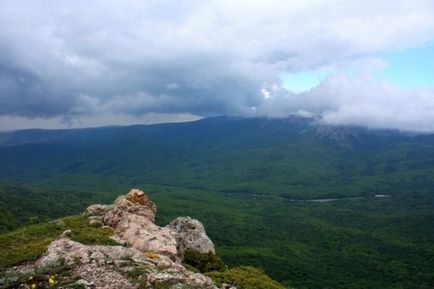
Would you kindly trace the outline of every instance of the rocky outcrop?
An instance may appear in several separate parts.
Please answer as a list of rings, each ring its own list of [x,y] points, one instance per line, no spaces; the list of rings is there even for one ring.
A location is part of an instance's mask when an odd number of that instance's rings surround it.
[[[188,217],[177,218],[165,227],[161,227],[155,224],[156,205],[141,191],[133,188],[125,197],[121,197],[117,199],[112,209],[107,211],[102,218],[103,223],[113,228],[115,232],[126,244],[143,252],[150,251],[165,255],[178,262],[182,260],[184,251],[189,248],[205,253],[210,251],[214,253],[214,246],[212,242],[208,237],[202,224],[197,220],[192,219]],[[91,220],[95,216],[90,216]]]
[[[51,243],[44,255],[35,262],[16,268],[18,272],[27,274],[48,267],[57,262],[69,270],[67,274],[62,275],[60,280],[52,281],[62,285],[58,288],[116,289],[145,288],[149,289],[162,288],[219,289],[210,279],[202,274],[187,270],[182,264],[182,260],[185,250],[192,249],[205,253],[214,252],[214,245],[206,234],[204,227],[200,222],[189,217],[179,217],[163,228],[154,223],[157,207],[141,190],[133,189],[125,196],[119,197],[113,205],[91,205],[86,211],[91,225],[112,227],[114,234],[111,238],[123,246],[87,245],[71,240],[72,233],[69,229],[63,233],[58,240]],[[228,288],[225,284],[222,288]]]
[[[73,268],[71,274],[72,278],[76,284],[86,288],[113,289],[130,289],[137,288],[136,282],[140,281],[147,288],[162,288],[163,284],[167,286],[171,285],[176,286],[172,288],[218,289],[211,280],[211,279],[201,274],[188,271],[185,267],[166,256],[157,254],[146,254],[134,248],[130,248],[119,246],[101,246],[99,245],[89,246],[73,241],[68,238],[62,238],[55,241],[49,246],[47,252],[34,264],[39,268],[47,267],[61,259],[65,266]],[[183,286],[175,287],[179,284]],[[134,275],[130,274],[134,271]],[[62,280],[64,284],[66,280]]]
[[[192,249],[202,253],[206,253],[210,252],[215,253],[214,245],[206,234],[203,224],[197,220],[193,219],[189,217],[178,217],[170,223],[167,227],[174,232],[176,237],[178,254],[182,257],[186,249]]]
[[[118,222],[114,228],[115,232],[126,244],[143,252],[151,251],[168,256],[175,261],[180,261],[177,246],[176,236],[174,232],[166,228],[157,226],[149,220],[142,216],[133,214],[124,214],[124,217]]]
[[[151,222],[155,222],[156,209],[156,205],[145,196],[144,192],[137,189],[133,189],[125,196],[119,197],[115,202],[114,207],[106,212],[103,216],[103,222],[107,225],[116,228],[118,223],[122,221],[130,215],[140,216],[147,220]]]
[[[86,210],[87,213],[93,216],[102,216],[106,213],[113,209],[113,205],[106,205],[96,204],[88,207]]]
[[[92,205],[87,208],[86,211],[90,216],[89,218],[90,224],[96,226],[103,225],[102,220],[103,216],[112,209],[113,209],[113,205],[105,205],[95,204],[97,205]]]

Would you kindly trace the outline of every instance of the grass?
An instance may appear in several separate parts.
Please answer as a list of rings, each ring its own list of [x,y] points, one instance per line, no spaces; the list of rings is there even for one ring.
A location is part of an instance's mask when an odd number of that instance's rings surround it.
[[[108,228],[96,227],[90,226],[86,215],[82,215],[72,216],[44,223],[32,225],[4,234],[0,235],[0,269],[20,264],[27,261],[33,261],[40,257],[46,250],[48,245],[62,234],[66,230],[71,230],[72,234],[71,239],[86,244],[118,245],[117,243],[109,238],[113,234],[112,230]]]
[[[60,288],[81,289],[85,289],[80,285],[75,283],[77,280],[73,273],[74,267],[66,264],[64,259],[60,258],[45,265],[45,266],[36,268],[33,270],[25,272],[7,271],[0,274],[0,288],[5,289],[30,288]]]
[[[284,289],[284,287],[269,277],[262,271],[256,268],[248,266],[242,266],[233,268],[223,272],[212,272],[205,274],[208,276],[219,286],[224,283],[236,286],[239,289]]]
[[[139,289],[143,289],[146,288],[147,276],[148,270],[149,272],[149,267],[146,265],[140,265],[136,267],[135,267],[130,271],[127,273],[129,278],[130,278],[130,282],[131,282],[136,285]]]

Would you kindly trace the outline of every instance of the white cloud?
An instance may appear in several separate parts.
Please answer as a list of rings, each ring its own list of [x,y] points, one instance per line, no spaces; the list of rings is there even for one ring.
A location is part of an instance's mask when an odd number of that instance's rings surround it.
[[[383,81],[374,80],[365,69],[353,76],[339,74],[333,75],[324,80],[321,84],[309,91],[298,94],[282,88],[275,90],[272,98],[256,109],[260,115],[271,117],[283,117],[290,114],[317,118],[324,123],[334,125],[341,125],[364,126],[369,128],[392,129],[420,132],[434,132],[434,89],[405,90]]]
[[[434,2],[430,0],[394,0],[374,1],[322,0],[196,1],[103,1],[3,0],[0,4],[0,115],[11,117],[36,118],[84,118],[99,115],[116,114],[137,117],[151,113],[208,115],[256,115],[286,116],[290,112],[321,112],[329,122],[351,123],[344,115],[352,103],[357,103],[358,93],[378,95],[384,93],[385,87],[370,82],[370,91],[363,87],[351,88],[360,81],[337,76],[324,81],[319,87],[299,96],[281,88],[279,76],[282,72],[295,72],[326,67],[342,67],[385,51],[416,47],[432,39],[434,34]],[[366,101],[377,108],[394,106],[382,102],[393,102],[394,96]],[[430,96],[412,103],[429,109]],[[411,101],[398,90],[393,92],[404,101]],[[415,119],[397,121],[402,128]]]
[[[122,114],[102,114],[90,116],[82,116],[71,119],[62,117],[40,118],[29,118],[14,116],[0,116],[0,131],[9,131],[32,128],[55,129],[63,128],[67,129],[74,128],[96,127],[112,125],[154,124],[159,123],[171,123],[193,121],[198,120],[202,117],[196,115],[184,113],[176,113],[172,114],[162,113],[150,113],[139,116],[135,116]]]

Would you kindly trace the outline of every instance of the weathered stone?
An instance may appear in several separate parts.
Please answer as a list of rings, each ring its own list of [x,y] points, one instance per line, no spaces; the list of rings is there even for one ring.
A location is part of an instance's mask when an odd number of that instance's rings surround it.
[[[70,238],[72,235],[73,234],[71,230],[67,230],[63,232],[60,237],[63,238]]]
[[[112,235],[114,236],[110,236],[109,238],[119,244],[123,246],[127,245],[125,241],[117,235]]]
[[[154,203],[148,199],[148,198],[144,193],[143,191],[137,189],[133,189],[126,195],[126,199],[134,203],[138,203],[151,209],[154,213],[155,216],[156,212],[156,208],[157,210],[155,203]]]
[[[150,258],[137,249],[118,246],[84,245],[66,238],[62,238],[51,243],[48,248],[45,254],[33,264],[32,271],[47,266],[61,260],[67,265],[73,268],[71,274],[70,279],[77,280],[75,284],[80,284],[86,288],[105,289],[113,288],[114,289],[132,289],[138,286],[128,277],[128,273],[137,268],[142,268],[143,272],[143,280],[147,280],[148,284],[148,288],[158,288],[159,284],[170,284],[170,288],[218,289],[213,283],[211,279],[199,273],[193,273],[180,264],[173,261],[168,257],[160,254],[157,258]],[[28,271],[31,269],[26,267]]]
[[[180,261],[177,246],[176,233],[168,228],[160,227],[154,224],[156,209],[155,204],[148,199],[142,191],[134,189],[129,192],[125,198],[118,198],[113,209],[104,215],[103,222],[113,228],[115,233],[128,245],[144,252],[150,251],[165,255],[170,257],[174,260]]]
[[[142,252],[133,248],[128,248],[120,246],[102,246],[98,245],[92,246],[87,246],[78,242],[73,241],[68,238],[61,238],[51,243],[43,256],[35,262],[40,267],[44,267],[60,259],[64,260],[66,265],[73,265],[78,261],[82,263],[89,263],[95,260],[103,260],[105,257],[113,260],[122,259],[122,257],[135,258],[141,260],[145,259]]]
[[[93,282],[89,282],[83,279],[78,280],[75,284],[78,285],[79,285],[87,289],[90,289],[95,287],[95,284]]]
[[[168,225],[165,227],[170,229],[176,233],[177,247],[179,256],[183,256],[186,249],[192,249],[204,253],[210,252],[215,253],[214,245],[206,233],[203,224],[197,220],[189,217],[179,217],[174,220]]]
[[[92,216],[101,216],[103,215],[112,209],[114,207],[111,205],[106,205],[96,204],[88,207],[86,210],[87,213]]]
[[[126,213],[114,228],[116,234],[120,236],[128,245],[143,252],[151,251],[171,257],[173,260],[177,260],[178,253],[177,248],[177,243],[175,233],[169,229],[160,227],[156,225],[145,217],[138,215]]]
[[[108,226],[116,233],[111,238],[119,243],[127,246],[116,246],[86,245],[70,240],[71,232],[66,230],[61,238],[51,243],[43,256],[34,262],[19,266],[16,270],[20,272],[27,272],[48,266],[61,260],[66,265],[72,268],[71,274],[64,280],[65,284],[74,283],[88,289],[129,289],[138,288],[138,283],[130,278],[128,273],[138,269],[142,270],[139,275],[135,274],[136,278],[142,278],[140,283],[148,289],[160,288],[161,285],[171,289],[189,288],[194,289],[218,289],[213,283],[211,279],[199,273],[188,271],[181,263],[185,249],[190,248],[200,252],[214,252],[214,245],[206,234],[204,227],[200,222],[189,217],[177,218],[164,228],[154,224],[156,207],[141,190],[133,189],[126,196],[117,199],[114,206],[98,205],[91,206],[86,210],[90,215],[89,219],[91,224],[99,224],[102,220],[103,225]],[[237,289],[226,285],[221,288]]]
[[[105,214],[103,218],[103,222],[111,227],[115,228],[119,222],[129,214],[139,215],[144,217],[152,222],[155,222],[156,206],[153,202],[149,201],[146,196],[146,202],[140,201],[131,201],[124,197],[121,197],[116,200],[114,208]],[[136,191],[132,190],[134,194],[131,194],[135,196]],[[134,198],[131,199],[135,200]]]
[[[89,219],[89,225],[94,226],[103,226],[102,217],[103,216],[90,216]]]

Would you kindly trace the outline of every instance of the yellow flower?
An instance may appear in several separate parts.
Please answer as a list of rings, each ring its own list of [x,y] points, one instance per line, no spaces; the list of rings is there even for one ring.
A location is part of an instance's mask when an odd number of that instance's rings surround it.
[[[147,257],[151,259],[155,259],[159,258],[159,255],[156,253],[151,251],[147,251],[149,252],[146,252],[146,257]]]
[[[34,289],[38,288],[37,287],[37,286],[34,282],[32,285],[31,283],[31,288]]]
[[[55,282],[54,276],[51,276],[48,278],[48,282],[50,286],[51,286],[55,285],[56,281]]]

